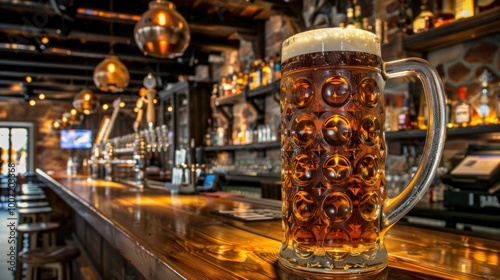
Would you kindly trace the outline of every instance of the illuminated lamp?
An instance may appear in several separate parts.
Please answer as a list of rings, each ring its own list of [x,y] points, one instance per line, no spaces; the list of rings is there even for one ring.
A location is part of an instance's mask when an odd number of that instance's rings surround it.
[[[108,92],[122,92],[128,85],[130,79],[130,75],[128,70],[126,66],[119,60],[117,56],[111,55],[98,64],[94,70],[93,76],[93,80],[96,87],[103,91]]]
[[[190,32],[189,27],[186,21],[175,9],[175,5],[169,1],[159,0],[155,0],[149,3],[149,9],[143,14],[141,18],[136,24],[134,30],[134,37],[137,45],[145,55],[163,58],[174,58],[183,54],[190,42]]]
[[[73,106],[76,110],[78,112],[87,115],[89,115],[93,113],[99,108],[100,104],[100,103],[98,99],[94,93],[88,89],[85,88],[76,95],[73,101]]]

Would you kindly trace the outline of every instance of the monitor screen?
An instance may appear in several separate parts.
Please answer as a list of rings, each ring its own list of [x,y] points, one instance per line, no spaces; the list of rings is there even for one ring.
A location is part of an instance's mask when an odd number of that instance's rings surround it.
[[[70,129],[68,130],[61,130],[60,147],[64,149],[77,149],[92,148],[92,130],[84,130]]]

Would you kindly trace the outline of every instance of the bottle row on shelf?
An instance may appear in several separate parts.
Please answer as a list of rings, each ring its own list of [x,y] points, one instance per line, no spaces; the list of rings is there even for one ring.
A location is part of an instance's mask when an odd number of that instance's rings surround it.
[[[421,33],[459,20],[476,16],[496,8],[500,8],[500,0],[481,1],[467,0],[449,0],[429,1],[425,0],[417,1],[404,0],[396,1],[386,7],[387,13],[385,18],[373,17],[371,9],[360,0],[353,0],[349,1],[341,1],[337,2],[335,7],[336,13],[332,23],[333,27],[360,28],[377,34],[382,43],[386,44],[390,42],[391,34],[395,31],[400,31],[406,34],[412,34]]]
[[[240,94],[248,87],[250,90],[265,86],[281,78],[281,60],[278,52],[274,57],[268,57],[263,60],[258,58],[253,61],[246,63],[237,64],[231,67],[230,68],[229,73],[221,78],[218,88],[218,97],[222,97]]]
[[[485,70],[480,78],[481,82],[478,92],[467,93],[467,87],[459,87],[458,98],[452,99],[454,95],[452,91],[447,91],[446,108],[446,123],[449,128],[456,127],[463,127],[481,125],[497,124],[500,123],[500,91],[493,92],[491,85],[489,84],[490,78],[490,74]],[[416,129],[427,129],[428,113],[426,106],[425,100],[422,100],[418,110],[415,107],[415,102],[411,102],[412,99],[405,98],[401,101],[396,99],[386,98],[386,112],[385,131],[400,131]]]
[[[268,124],[255,124],[251,126],[245,126],[235,130],[232,134],[228,134],[228,128],[220,125],[212,126],[212,119],[208,120],[207,132],[205,135],[205,146],[209,147],[212,146],[239,145],[274,142],[278,141],[279,132],[270,125]]]

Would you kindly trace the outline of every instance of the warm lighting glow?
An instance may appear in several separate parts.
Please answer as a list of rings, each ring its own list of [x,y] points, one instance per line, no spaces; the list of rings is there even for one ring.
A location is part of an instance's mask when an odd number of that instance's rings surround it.
[[[134,113],[135,111],[137,113],[139,110],[139,108],[135,107],[134,109]]]
[[[125,101],[124,103],[123,101],[119,103],[119,105],[121,108],[125,107]]]
[[[158,24],[161,26],[165,26],[166,24],[166,17],[164,13],[159,13],[158,16]]]
[[[75,109],[71,109],[70,112],[71,115],[76,115],[77,114],[77,110]]]
[[[73,106],[76,110],[78,112],[87,115],[94,113],[100,106],[100,103],[96,96],[88,89],[83,89],[81,92],[76,95],[73,101]]]
[[[183,54],[190,42],[190,32],[189,27],[186,21],[175,9],[175,5],[169,1],[161,0],[154,0],[149,3],[149,9],[145,12],[137,23],[134,29],[134,37],[137,45],[142,52],[146,55],[163,58],[174,58]]]
[[[128,85],[130,79],[130,75],[128,70],[126,66],[115,56],[109,56],[97,65],[95,69],[94,68],[93,79],[94,83],[100,90],[108,92],[122,92]]]
[[[157,99],[155,99],[157,98],[153,99],[153,103],[156,104],[157,104]]]
[[[38,94],[40,95],[38,96],[40,100],[44,100],[45,98],[45,94],[41,93],[42,94]]]
[[[50,43],[49,42],[49,41],[48,37],[42,37],[41,39],[41,43],[46,44]]]
[[[52,128],[56,130],[58,130],[61,126],[60,122],[59,120],[55,120],[52,124]]]
[[[172,112],[173,110],[173,109],[170,105],[167,109],[168,112]]]
[[[107,67],[108,72],[110,73],[114,73],[116,69],[115,64],[113,63],[109,63]]]
[[[31,106],[35,106],[36,105],[36,101],[32,99],[30,100],[29,101],[29,105]]]
[[[31,83],[32,81],[32,77],[31,76],[27,76],[26,75],[25,80],[27,83]]]
[[[109,105],[107,104],[103,104],[102,107],[103,110],[107,110],[109,107]]]

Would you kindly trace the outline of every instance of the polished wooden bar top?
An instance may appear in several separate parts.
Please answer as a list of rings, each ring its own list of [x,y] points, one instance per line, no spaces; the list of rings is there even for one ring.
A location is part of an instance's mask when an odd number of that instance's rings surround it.
[[[63,199],[119,251],[147,279],[339,279],[338,275],[312,275],[281,268],[277,260],[281,237],[281,221],[243,222],[212,213],[213,210],[225,210],[267,207],[280,208],[280,201],[253,201],[237,199],[227,199],[197,195],[177,195],[161,190],[149,189],[139,190],[119,183],[81,178],[69,179],[62,176],[48,175],[38,168],[37,172],[53,191]],[[368,279],[495,279],[500,276],[500,242],[467,236],[399,225],[395,225],[385,235],[385,242],[389,256],[389,267],[380,274]]]

